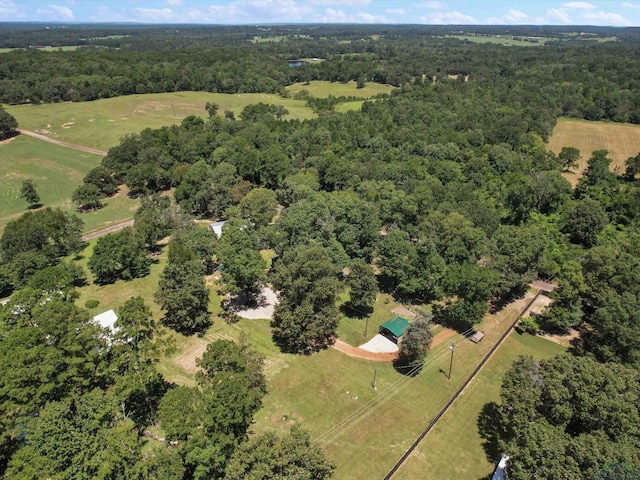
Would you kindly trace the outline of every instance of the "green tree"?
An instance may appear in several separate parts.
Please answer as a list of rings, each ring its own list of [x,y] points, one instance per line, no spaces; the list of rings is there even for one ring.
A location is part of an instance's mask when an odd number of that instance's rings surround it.
[[[145,244],[150,250],[156,250],[158,241],[170,234],[173,224],[173,218],[174,211],[171,207],[171,202],[169,198],[156,194],[142,199],[141,204],[134,216],[135,221],[134,226],[137,233],[142,237]]]
[[[257,241],[253,227],[244,220],[240,219],[231,219],[224,225],[223,233],[216,247],[216,254],[218,262],[223,265],[222,276],[228,290],[232,293],[236,294],[242,291],[249,293],[255,293],[264,277],[266,264],[257,248]]]
[[[29,179],[23,181],[21,187],[20,194],[28,203],[30,209],[36,208],[40,206],[40,198],[36,190],[35,185],[33,181]]]
[[[561,160],[561,165],[564,171],[569,171],[573,168],[578,167],[578,162],[580,158],[581,154],[578,148],[573,147],[569,147],[565,146],[561,150],[557,157]]]
[[[588,248],[594,245],[597,240],[597,236],[608,223],[609,219],[606,212],[597,200],[587,197],[585,197],[575,203],[567,212],[565,222],[564,231],[569,234],[572,242],[580,244]]]
[[[213,102],[207,102],[205,106],[205,108],[208,114],[210,119],[214,117],[217,113],[219,106],[217,103]]]
[[[5,109],[0,108],[0,141],[12,137],[16,135],[16,131],[18,124],[15,118],[10,114],[4,110]]]
[[[346,283],[350,290],[350,298],[348,304],[349,307],[356,312],[358,316],[363,315],[367,315],[371,313],[377,297],[378,291],[378,285],[376,276],[372,267],[361,259],[357,258],[352,260],[349,266],[350,271],[346,278]]]
[[[203,264],[196,260],[181,262],[169,261],[162,272],[159,282],[159,287],[155,297],[157,302],[165,312],[163,324],[179,332],[189,334],[203,331],[211,324],[208,312],[209,291],[205,285],[203,276],[204,270]]]
[[[118,188],[118,183],[114,177],[110,173],[107,169],[101,166],[98,166],[88,172],[83,180],[84,184],[91,184],[97,187],[102,196],[110,196],[117,192]]]
[[[633,180],[638,173],[640,173],[640,153],[634,157],[629,157],[625,163],[626,167],[624,176],[628,179]]]
[[[611,462],[625,462],[632,468],[640,468],[640,457],[637,451],[637,443],[640,437],[640,410],[640,375],[637,370],[614,364],[601,364],[589,358],[564,355],[539,363],[530,358],[521,357],[504,377],[501,393],[501,404],[495,411],[493,418],[480,419],[480,423],[494,423],[494,438],[488,438],[499,451],[509,451],[510,459],[508,469],[510,478],[518,479],[543,478],[585,478],[596,474]]]
[[[89,211],[98,209],[103,206],[101,200],[103,196],[100,191],[99,187],[93,184],[87,183],[81,185],[73,192],[72,197],[73,202],[76,203],[79,211]]]
[[[275,215],[278,204],[275,191],[264,188],[254,188],[244,196],[239,205],[241,216],[254,224],[256,228],[264,227],[270,223]]]
[[[339,270],[332,261],[326,249],[318,245],[301,245],[285,253],[276,266],[274,285],[281,293],[281,301],[276,307],[272,323],[274,337],[284,350],[300,353],[309,353],[321,349],[332,341],[338,324],[338,310],[335,304],[340,286],[337,277]]]
[[[543,313],[542,317],[544,322],[552,328],[560,330],[565,330],[570,327],[575,327],[581,322],[584,314],[582,297],[587,288],[580,263],[574,260],[569,260],[563,264],[557,279],[558,284],[558,288],[549,295],[554,301]]]
[[[98,239],[88,263],[88,267],[94,275],[94,281],[99,284],[114,283],[117,279],[128,280],[145,276],[149,273],[150,261],[147,256],[143,241],[130,226],[118,232],[109,234]]]
[[[331,461],[327,460],[322,450],[312,444],[308,433],[295,424],[288,435],[282,437],[272,432],[268,432],[253,438],[239,447],[232,456],[227,467],[225,478],[227,480],[258,478],[265,480],[294,479],[306,479],[323,480],[331,477],[335,466]]]
[[[433,338],[432,325],[430,318],[420,314],[411,324],[404,333],[401,339],[399,350],[399,359],[402,364],[409,364],[423,360],[430,349]]]

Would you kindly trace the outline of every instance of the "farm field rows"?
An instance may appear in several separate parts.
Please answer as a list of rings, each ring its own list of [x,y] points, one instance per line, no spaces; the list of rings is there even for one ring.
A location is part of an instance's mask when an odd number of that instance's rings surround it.
[[[581,154],[578,168],[564,174],[567,179],[575,186],[586,167],[589,158],[594,150],[605,149],[609,151],[609,157],[613,160],[610,167],[614,172],[617,168],[620,174],[624,172],[626,160],[630,157],[635,156],[640,152],[640,125],[627,124],[597,121],[592,121],[564,118],[559,118],[549,142],[549,149],[557,154],[565,147],[574,147],[580,150]]]

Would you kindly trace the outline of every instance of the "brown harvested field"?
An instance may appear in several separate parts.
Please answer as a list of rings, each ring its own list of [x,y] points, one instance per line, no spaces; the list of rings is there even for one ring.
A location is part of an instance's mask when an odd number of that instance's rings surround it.
[[[575,186],[587,165],[588,160],[594,150],[605,149],[609,151],[609,157],[613,160],[611,164],[612,169],[618,168],[620,172],[624,172],[626,160],[630,157],[635,156],[640,152],[640,125],[580,120],[575,119],[561,118],[557,123],[549,142],[549,149],[557,154],[561,151],[562,147],[574,147],[580,150],[581,156],[579,167],[570,172],[565,173],[565,177]]]

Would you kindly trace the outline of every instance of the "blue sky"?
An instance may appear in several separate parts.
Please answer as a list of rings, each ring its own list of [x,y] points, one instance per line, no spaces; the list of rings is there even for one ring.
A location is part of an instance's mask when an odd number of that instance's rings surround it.
[[[0,21],[95,22],[197,23],[242,24],[271,23],[395,23],[444,24],[530,24],[640,26],[640,0],[569,1],[547,0],[400,0],[391,1],[371,0],[0,0]]]

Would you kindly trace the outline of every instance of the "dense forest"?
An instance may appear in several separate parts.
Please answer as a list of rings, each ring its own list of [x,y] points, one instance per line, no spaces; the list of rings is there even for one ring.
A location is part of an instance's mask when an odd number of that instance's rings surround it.
[[[513,48],[441,38],[448,30],[411,27],[302,27],[284,41],[252,43],[255,28],[188,29],[173,39],[164,29],[114,27],[106,44],[69,51],[14,50],[0,56],[0,101],[8,103],[75,101],[135,93],[195,90],[218,92],[278,92],[293,82],[314,80],[380,82],[398,86],[391,94],[366,101],[359,112],[335,113],[329,105],[315,120],[284,120],[283,107],[261,104],[246,107],[236,120],[209,104],[202,117],[188,116],[180,124],[126,135],[85,179],[73,197],[80,211],[95,209],[122,184],[143,201],[133,227],[98,239],[88,265],[98,284],[145,276],[159,241],[169,235],[168,258],[155,298],[163,310],[162,326],[187,334],[203,333],[211,323],[204,275],[219,267],[228,293],[254,293],[266,282],[282,293],[271,324],[274,340],[284,352],[311,354],[334,342],[339,316],[337,296],[350,289],[349,309],[366,314],[380,289],[412,304],[433,304],[433,321],[463,331],[479,322],[487,311],[523,294],[529,282],[540,277],[558,282],[553,306],[526,328],[559,332],[578,327],[582,341],[567,355],[542,364],[522,359],[504,380],[501,405],[489,405],[484,412],[496,428],[486,432],[488,444],[511,453],[512,478],[559,475],[574,478],[618,461],[640,469],[638,414],[640,351],[640,155],[628,159],[625,171],[612,172],[607,151],[581,152],[566,147],[556,156],[545,145],[559,116],[640,124],[640,52],[632,31],[616,30],[617,42],[572,41],[567,29],[543,31],[561,40],[545,46]],[[209,344],[193,387],[175,387],[153,369],[162,349],[162,331],[141,298],[133,298],[121,308],[118,337],[108,339],[87,322],[88,312],[74,304],[74,288],[86,280],[72,258],[80,248],[81,217],[43,208],[9,222],[1,239],[0,289],[13,296],[0,313],[0,371],[12,373],[0,378],[0,469],[17,478],[144,478],[329,478],[333,468],[303,430],[293,429],[287,438],[268,434],[247,440],[247,429],[266,392],[261,358],[245,344],[222,341]],[[582,154],[589,165],[575,188],[563,177]],[[195,224],[192,219],[227,220],[220,240]],[[145,447],[148,428],[160,424],[168,440]],[[271,247],[279,258],[269,273],[258,250]],[[79,31],[53,32],[49,44],[72,41]],[[310,57],[325,60],[291,69],[286,60]],[[15,39],[32,43],[35,33],[24,29]],[[108,37],[89,28],[84,37]],[[496,34],[496,26],[473,33]],[[251,476],[270,468],[273,476]],[[172,198],[157,195],[173,188]],[[598,444],[597,455],[585,453]],[[517,35],[534,35],[525,28]]]

